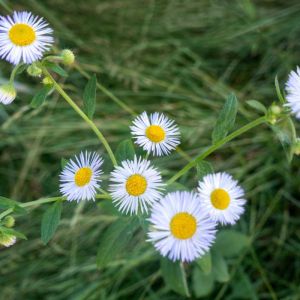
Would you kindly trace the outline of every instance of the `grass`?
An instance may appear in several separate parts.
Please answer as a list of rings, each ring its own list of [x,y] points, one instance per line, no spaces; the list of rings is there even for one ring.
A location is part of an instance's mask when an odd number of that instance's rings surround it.
[[[258,116],[246,103],[246,99],[257,99],[269,105],[276,100],[274,80],[277,73],[282,86],[289,71],[299,63],[300,7],[298,1],[256,1],[246,0],[238,1],[178,0],[164,1],[144,0],[78,0],[73,2],[62,0],[20,0],[5,2],[9,8],[30,10],[45,17],[54,26],[58,47],[74,49],[80,64],[85,72],[97,74],[99,82],[136,112],[160,110],[175,118],[182,130],[182,148],[192,158],[210,144],[211,132],[219,110],[228,94],[233,91],[241,101],[236,127],[243,125]],[[154,299],[183,299],[166,287],[162,280],[157,255],[149,245],[142,242],[145,238],[141,232],[134,237],[130,249],[106,268],[98,270],[95,263],[97,248],[103,232],[115,219],[105,201],[96,206],[92,204],[78,205],[64,205],[63,218],[54,239],[45,247],[40,240],[40,221],[45,207],[36,208],[28,215],[17,219],[17,227],[28,236],[29,241],[20,241],[10,249],[0,251],[0,299]],[[298,300],[300,293],[299,169],[299,157],[289,165],[278,139],[267,126],[263,126],[240,137],[208,158],[216,170],[227,170],[240,180],[247,192],[248,204],[246,213],[236,228],[254,238],[252,245],[244,255],[230,261],[230,282],[215,285],[213,293],[206,299],[275,299]],[[57,94],[53,94],[45,105],[34,111],[28,105],[39,86],[36,81],[23,76],[18,78],[19,95],[13,106],[1,107],[0,156],[0,194],[23,202],[57,194],[61,157],[68,157],[84,148],[103,151],[94,134]],[[103,130],[114,149],[121,140],[130,136],[128,129],[132,116],[113,102],[105,93],[98,91],[95,123]],[[86,79],[73,68],[67,79],[60,82],[79,104]],[[158,159],[156,164],[167,166],[164,176],[169,178],[186,163],[178,153],[170,158]],[[195,175],[193,171],[180,180],[191,188],[196,184]],[[0,80],[7,78],[9,71],[6,62],[1,62]],[[3,0],[0,14],[6,13]]]

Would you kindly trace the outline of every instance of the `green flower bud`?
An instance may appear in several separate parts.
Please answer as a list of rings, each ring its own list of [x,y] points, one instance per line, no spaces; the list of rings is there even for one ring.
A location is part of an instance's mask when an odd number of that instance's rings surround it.
[[[50,77],[46,76],[42,81],[43,84],[46,85],[53,85],[53,81]]]
[[[6,247],[9,247],[16,243],[16,237],[14,235],[8,234],[1,232],[0,233],[0,245],[2,245]]]
[[[27,69],[27,72],[30,76],[35,77],[40,77],[42,73],[42,69],[37,66],[37,65],[33,63],[34,64],[30,65]]]
[[[6,216],[8,217],[5,217],[4,222],[4,226],[8,227],[9,228],[13,227],[15,225],[15,221],[14,217],[10,216]]]
[[[279,106],[275,104],[273,104],[270,108],[271,113],[276,116],[277,116],[282,112],[282,108]]]
[[[300,140],[298,137],[292,147],[293,153],[296,155],[300,155]]]
[[[66,49],[61,52],[61,54],[62,60],[64,64],[69,66],[73,64],[75,60],[75,56],[73,52],[71,50],[67,49]]]
[[[0,103],[2,103],[5,105],[7,105],[11,103],[15,100],[17,94],[14,86],[13,83],[7,83],[9,84],[5,84],[1,86],[0,87]]]

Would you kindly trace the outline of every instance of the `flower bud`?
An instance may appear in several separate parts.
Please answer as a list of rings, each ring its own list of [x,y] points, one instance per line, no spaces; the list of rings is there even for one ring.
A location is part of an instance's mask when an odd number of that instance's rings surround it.
[[[42,83],[45,85],[53,85],[53,81],[50,77],[46,76],[47,77],[43,78]]]
[[[9,228],[13,227],[15,225],[15,221],[14,217],[10,216],[6,216],[8,217],[5,217],[4,222],[4,226],[8,227]]]
[[[300,155],[300,139],[298,138],[297,138],[292,147],[293,153],[296,155]]]
[[[2,245],[6,247],[9,247],[13,245],[14,243],[15,245],[16,240],[16,236],[9,234],[3,233],[5,232],[0,232],[0,245]]]
[[[0,103],[2,103],[5,105],[7,105],[11,103],[15,100],[17,94],[14,86],[13,83],[10,82],[10,83],[0,86]]]
[[[61,52],[61,57],[64,64],[69,66],[73,64],[75,60],[75,56],[73,52],[71,50],[67,49],[66,49]]]
[[[30,76],[35,77],[40,77],[42,73],[42,69],[37,66],[37,65],[33,63],[34,64],[32,64],[27,68],[27,72]]]
[[[279,106],[275,104],[272,104],[272,106],[270,108],[271,113],[276,116],[277,116],[282,112],[282,108]]]

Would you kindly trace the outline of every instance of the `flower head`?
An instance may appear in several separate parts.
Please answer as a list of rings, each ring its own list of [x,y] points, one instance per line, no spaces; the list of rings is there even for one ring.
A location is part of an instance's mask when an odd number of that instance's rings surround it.
[[[136,140],[135,143],[142,147],[148,153],[152,153],[157,156],[167,155],[179,145],[180,141],[180,133],[178,127],[173,120],[168,119],[164,114],[154,113],[149,116],[144,112],[133,121],[133,126],[130,127],[134,139]]]
[[[2,232],[0,232],[0,245],[2,245],[6,247],[9,247],[15,244],[16,242],[16,236]]]
[[[60,190],[62,194],[66,197],[68,201],[76,201],[78,202],[82,200],[94,200],[97,190],[100,186],[100,176],[102,173],[101,168],[103,161],[97,153],[93,152],[82,152],[72,160],[71,158],[62,171],[60,175]]]
[[[209,215],[211,219],[222,224],[235,224],[236,222],[244,211],[244,206],[246,202],[244,198],[244,193],[243,189],[239,186],[237,181],[232,178],[232,176],[226,173],[207,174],[199,183],[199,187],[198,188],[201,205],[205,213]]]
[[[43,55],[43,53],[49,49],[53,42],[52,29],[48,27],[48,23],[41,18],[33,15],[29,12],[17,12],[15,11],[12,16],[0,17],[0,57],[15,65],[21,62],[29,64],[40,59]]]
[[[127,214],[137,214],[139,210],[143,213],[148,211],[148,206],[150,206],[161,197],[163,186],[161,175],[157,169],[150,165],[150,162],[141,158],[134,157],[134,160],[126,160],[121,163],[121,166],[117,166],[111,174],[111,178],[110,179],[111,183],[109,188],[113,201],[119,210]]]
[[[290,108],[292,112],[296,117],[296,118],[300,119],[300,69],[298,66],[296,71],[291,71],[289,75],[288,80],[285,85],[286,90],[287,94],[286,97],[287,101],[286,106]]]
[[[216,223],[209,219],[208,215],[204,213],[201,207],[199,198],[196,193],[180,191],[167,194],[161,201],[154,204],[149,221],[151,226],[150,232],[148,233],[149,241],[153,242],[156,249],[164,256],[174,261],[177,260],[190,262],[205,254],[208,251],[215,239],[216,231]]]
[[[11,103],[15,100],[17,94],[13,84],[11,83],[7,83],[9,84],[5,84],[1,86],[0,87],[0,103],[2,103],[5,105],[7,105]]]

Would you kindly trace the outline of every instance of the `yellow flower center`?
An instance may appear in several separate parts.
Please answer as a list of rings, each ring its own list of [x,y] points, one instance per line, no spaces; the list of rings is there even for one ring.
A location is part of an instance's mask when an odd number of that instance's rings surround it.
[[[155,143],[158,143],[164,140],[166,135],[164,129],[157,125],[150,125],[146,130],[146,135],[148,139]]]
[[[170,228],[171,232],[176,238],[181,239],[186,239],[190,238],[195,234],[197,227],[196,219],[190,214],[185,212],[181,212],[183,213],[177,213],[172,219],[170,223]]]
[[[76,185],[80,187],[84,186],[90,182],[92,176],[92,172],[91,168],[87,167],[83,167],[78,170],[75,175],[75,181]]]
[[[213,191],[210,196],[212,205],[216,208],[222,210],[226,209],[229,205],[230,201],[230,197],[228,193],[223,189],[218,188]]]
[[[9,37],[12,43],[13,43],[18,46],[27,46],[31,44],[35,41],[36,37],[35,31],[34,31],[32,27],[26,24],[14,24],[9,31]]]
[[[142,176],[138,174],[134,174],[127,179],[126,184],[126,190],[130,196],[138,196],[142,195],[145,191],[147,187],[147,183],[146,179]]]

